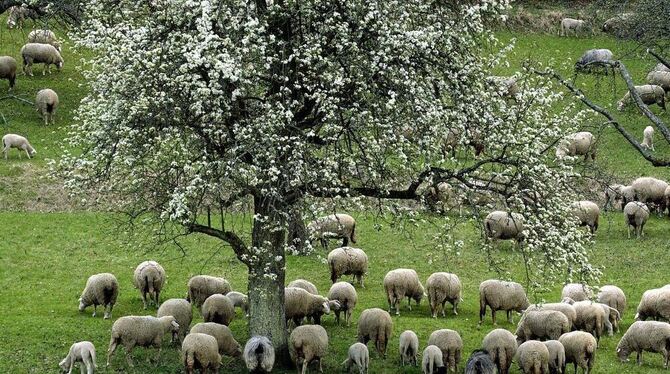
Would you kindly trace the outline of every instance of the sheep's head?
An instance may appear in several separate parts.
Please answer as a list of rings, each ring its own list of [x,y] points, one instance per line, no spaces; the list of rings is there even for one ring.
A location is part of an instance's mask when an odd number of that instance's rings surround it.
[[[63,64],[64,63],[62,59],[59,59],[61,60],[56,63],[57,70],[60,71],[62,70]]]
[[[571,305],[575,303],[575,299],[574,301],[573,299],[569,297],[566,297],[561,300],[562,303],[566,303]]]
[[[79,311],[82,312],[84,311],[87,305],[86,305],[81,297],[78,299],[79,303]]]
[[[342,306],[340,302],[337,300],[330,300],[329,303],[330,310],[337,311],[341,310]]]
[[[52,42],[52,44],[60,53],[61,51],[61,46],[60,42],[56,41]]]
[[[327,299],[322,303],[321,307],[321,311],[325,314],[330,314],[330,307],[329,302]]]
[[[66,356],[66,358],[62,360],[59,364],[60,369],[61,367],[61,372],[64,373],[68,371],[69,369],[69,364]]]
[[[417,292],[412,298],[416,301],[417,305],[419,305],[421,301],[424,296],[427,296],[424,291],[422,285],[419,291],[421,292]]]
[[[616,348],[617,355],[621,362],[628,362],[629,360],[630,350],[626,347],[622,347],[621,345]]]
[[[240,344],[236,342],[236,347],[231,356],[234,357],[239,357],[241,356],[243,352],[242,353],[242,348]]]
[[[624,102],[622,101],[624,100],[621,100],[617,102],[617,108],[619,111],[623,111],[623,110],[625,106]]]

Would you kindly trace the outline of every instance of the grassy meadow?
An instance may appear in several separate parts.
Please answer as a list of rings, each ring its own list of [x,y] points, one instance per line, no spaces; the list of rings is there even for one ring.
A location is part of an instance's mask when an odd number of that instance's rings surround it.
[[[78,103],[85,93],[77,66],[81,52],[75,52],[67,42],[64,48],[65,67],[62,72],[41,76],[41,66],[35,67],[35,77],[18,76],[15,95],[32,102],[38,89],[48,87],[58,91],[61,103],[54,126],[45,127],[32,106],[13,99],[0,100],[0,124],[3,133],[17,133],[27,136],[38,152],[34,160],[19,159],[14,149],[9,160],[0,162],[0,296],[0,324],[4,330],[0,342],[0,373],[55,373],[73,341],[90,340],[96,345],[99,373],[182,373],[178,348],[165,344],[160,363],[147,361],[156,354],[154,349],[135,348],[135,369],[127,368],[123,349],[118,349],[110,368],[104,367],[112,320],[91,317],[92,307],[79,314],[77,300],[89,275],[101,272],[113,272],[120,282],[120,295],[112,316],[155,314],[155,308],[144,311],[138,291],[132,288],[132,273],[137,264],[147,259],[158,260],[165,268],[169,278],[161,299],[184,297],[188,278],[199,273],[223,276],[238,290],[246,290],[246,267],[237,261],[229,248],[208,237],[195,235],[180,240],[184,251],[173,245],[154,246],[134,244],[133,237],[116,230],[115,216],[104,213],[77,211],[64,199],[58,183],[44,179],[47,160],[56,157]],[[415,268],[424,282],[433,271],[455,272],[465,286],[458,316],[431,319],[426,302],[409,312],[403,304],[400,317],[394,317],[394,335],[385,361],[372,351],[370,373],[420,373],[419,368],[399,366],[397,338],[403,330],[412,329],[418,334],[422,351],[431,332],[442,327],[457,330],[465,343],[461,371],[470,353],[493,327],[489,312],[482,328],[478,328],[478,286],[481,281],[499,276],[487,267],[485,254],[480,251],[479,230],[470,224],[459,227],[453,236],[466,242],[461,255],[440,253],[432,241],[435,228],[427,224],[420,226],[409,235],[403,235],[383,224],[380,231],[375,228],[376,219],[373,214],[353,213],[358,221],[358,246],[366,251],[371,261],[365,289],[357,287],[359,302],[352,318],[355,322],[363,309],[374,307],[387,308],[381,281],[387,271],[400,267]],[[602,284],[616,284],[627,293],[628,303],[620,333],[602,339],[593,373],[665,373],[661,354],[645,353],[643,367],[637,367],[633,362],[621,364],[616,357],[615,347],[623,332],[633,321],[636,306],[643,291],[670,283],[668,254],[670,221],[666,218],[652,217],[646,228],[646,239],[628,240],[621,213],[605,213],[591,251],[592,262],[603,269]],[[571,66],[584,50],[595,47],[612,49],[617,56],[631,47],[606,37],[570,38],[537,34],[525,35],[502,32],[497,36],[504,41],[516,38],[516,48],[510,55],[510,68],[500,68],[499,74],[511,74],[528,58],[557,66],[568,77],[571,73]],[[594,117],[583,127],[601,135],[597,165],[624,183],[644,174],[670,180],[669,169],[653,168],[634,152],[614,130],[603,126],[603,118]],[[324,295],[330,287],[328,269],[323,260],[328,252],[322,250],[313,255],[289,257],[287,263],[287,281],[302,278],[312,281]],[[356,340],[356,327],[335,326],[333,316],[326,316],[323,323],[330,336],[330,352],[323,362],[325,373],[341,372],[347,349]],[[615,101],[625,93],[625,85],[619,77],[576,77],[578,85],[599,102],[615,111]],[[0,55],[11,55],[20,62],[19,50],[29,31],[7,31],[4,18],[0,16]],[[637,81],[641,82],[654,61],[646,56],[631,54],[622,58]],[[647,122],[633,109],[617,115],[628,128],[640,137]],[[245,319],[239,312],[230,327],[242,345],[248,338]],[[246,373],[241,361],[225,357],[221,372]],[[551,292],[531,296],[532,301],[559,299],[561,286],[557,284]],[[503,244],[500,254],[521,263],[520,256]],[[656,152],[668,154],[670,148],[657,135]],[[515,331],[500,312],[498,316],[499,327]],[[653,106],[652,110],[670,124],[670,116]],[[522,266],[516,266],[512,278],[523,279]],[[0,81],[1,99],[8,83]],[[195,310],[193,323],[203,321]],[[512,373],[519,373],[515,364]]]

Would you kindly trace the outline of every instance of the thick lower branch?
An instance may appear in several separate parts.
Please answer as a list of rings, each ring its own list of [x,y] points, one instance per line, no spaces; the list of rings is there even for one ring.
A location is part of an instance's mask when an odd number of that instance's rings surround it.
[[[248,265],[249,265],[248,260],[246,259],[248,252],[247,246],[239,236],[233,232],[229,231],[225,231],[202,225],[193,222],[188,228],[189,232],[196,232],[205,234],[222,240],[228,243],[232,248],[239,260]]]
[[[647,53],[651,54],[655,58],[669,69],[670,69],[670,61],[667,60],[661,56],[656,53],[652,50],[648,48],[647,51]]]

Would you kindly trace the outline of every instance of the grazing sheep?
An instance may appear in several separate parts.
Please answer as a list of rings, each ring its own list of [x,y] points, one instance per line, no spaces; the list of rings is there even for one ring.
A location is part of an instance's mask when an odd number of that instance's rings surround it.
[[[648,318],[659,319],[670,321],[670,290],[667,286],[659,289],[651,289],[644,292],[639,303],[635,317],[635,320],[639,320],[643,321]]]
[[[653,85],[661,86],[664,90],[666,92],[670,91],[670,72],[662,71],[653,71],[648,74],[646,78],[648,84]]]
[[[666,65],[662,63],[658,63],[652,70],[653,71],[670,72],[670,68],[666,66]]]
[[[448,329],[441,329],[433,332],[430,336],[427,344],[436,346],[442,351],[442,359],[448,371],[457,372],[463,348],[463,342],[458,332]]]
[[[0,79],[7,79],[9,83],[9,88],[10,92],[14,88],[16,79],[17,64],[16,60],[12,57],[8,56],[0,56]]]
[[[233,357],[237,357],[242,354],[241,345],[235,340],[229,327],[224,325],[212,322],[205,322],[203,323],[198,323],[191,328],[191,333],[201,333],[213,336],[216,339],[218,347],[218,352],[222,355],[227,355]]]
[[[496,367],[494,363],[486,350],[475,350],[471,355],[467,361],[466,364],[465,374],[496,374]]]
[[[524,238],[523,232],[524,226],[524,219],[522,215],[517,213],[509,213],[501,211],[493,211],[487,215],[484,221],[484,226],[486,237],[495,240],[504,240],[513,239],[520,243]]]
[[[244,349],[244,359],[246,366],[250,373],[270,373],[273,369],[275,358],[275,353],[272,344],[268,338],[264,336],[252,336],[247,342]]]
[[[396,269],[388,272],[384,278],[383,283],[387,298],[390,313],[392,309],[395,309],[396,315],[400,314],[400,309],[399,305],[406,296],[408,299],[408,307],[411,312],[411,300],[414,299],[418,306],[423,297],[425,290],[419,279],[418,275],[414,269]]]
[[[340,313],[343,312],[346,325],[350,327],[351,316],[356,305],[358,298],[357,292],[353,286],[346,282],[337,282],[331,286],[328,295],[328,299],[331,301],[337,301],[339,306],[338,308],[331,307],[335,315],[335,320],[336,324],[339,324],[340,318]]]
[[[392,336],[393,324],[390,314],[382,309],[376,308],[371,308],[363,311],[360,316],[358,322],[358,335],[357,340],[365,345],[371,340],[374,342],[377,353],[385,358],[386,356],[387,344]]]
[[[615,207],[615,203],[621,199],[620,193],[621,195],[621,190],[624,186],[620,184],[613,184],[605,187],[605,201],[604,210],[609,210]]]
[[[341,247],[333,250],[329,253],[327,259],[331,274],[331,280],[334,284],[342,275],[352,275],[359,283],[362,288],[365,288],[363,282],[363,277],[366,273],[368,268],[368,257],[364,251],[358,248],[346,247]]]
[[[603,309],[604,313],[604,318],[603,322],[604,326],[607,330],[608,336],[613,336],[614,328],[618,328],[618,322],[621,318],[619,312],[615,309],[606,304],[600,303],[594,303],[599,306]]]
[[[538,304],[530,305],[527,309],[526,307],[525,314],[531,311],[544,310],[551,310],[560,312],[564,314],[567,318],[569,322],[569,329],[571,330],[573,326],[576,319],[576,312],[574,306],[570,304],[563,302],[553,303]]]
[[[518,324],[516,331],[517,341],[518,345],[529,340],[553,340],[557,339],[563,334],[570,331],[570,323],[567,317],[561,312],[550,310],[526,311]]]
[[[169,299],[162,303],[158,309],[157,313],[157,317],[169,316],[173,316],[180,327],[180,330],[178,336],[179,342],[183,342],[184,338],[188,332],[192,319],[192,310],[191,305],[187,300],[174,298],[173,299]]]
[[[568,36],[571,31],[575,37],[580,32],[586,28],[586,21],[570,18],[563,18],[561,21],[560,27],[561,33],[560,31],[560,36]]]
[[[28,38],[28,43],[34,43],[49,44],[56,48],[60,53],[61,47],[53,31],[44,29],[37,29],[39,30],[34,30],[29,33]]]
[[[37,93],[35,103],[37,111],[44,120],[45,126],[49,124],[49,123],[54,124],[55,122],[54,117],[59,104],[59,100],[58,96],[56,92],[50,89],[42,89]]]
[[[592,49],[586,51],[575,64],[575,71],[581,71],[590,72],[594,71],[596,67],[604,67],[605,74],[607,71],[607,63],[612,61],[614,58],[613,53],[608,49]]]
[[[583,300],[585,301],[574,302],[573,306],[574,306],[577,315],[574,326],[575,329],[591,333],[599,342],[604,327],[608,324],[608,317],[602,307],[598,303],[594,303],[588,300]]]
[[[637,238],[643,237],[644,235],[643,229],[649,217],[649,209],[646,204],[638,201],[633,201],[626,204],[624,208],[624,214],[625,220],[628,230],[628,237],[630,240],[631,234],[631,229],[634,231]]]
[[[655,151],[654,145],[653,144],[653,140],[654,128],[651,126],[647,126],[643,131],[643,140],[641,143],[641,147],[648,150]]]
[[[79,299],[79,311],[83,312],[87,306],[93,305],[94,307],[93,317],[96,317],[97,306],[101,305],[105,308],[104,319],[108,319],[112,317],[112,310],[117,299],[118,295],[119,285],[115,276],[110,273],[101,273],[90,276],[87,281],[84,289]]]
[[[653,204],[658,210],[659,214],[664,212],[666,207],[665,192],[668,187],[668,183],[662,180],[650,177],[643,177],[635,179],[631,184],[633,188],[637,201],[647,204]]]
[[[328,348],[328,336],[326,330],[322,327],[318,325],[306,325],[296,327],[291,333],[289,339],[289,349],[291,358],[298,369],[302,366],[302,374],[306,374],[308,365],[314,361],[319,361],[319,372],[323,372],[321,364],[321,360],[326,355]]]
[[[619,287],[612,285],[606,285],[601,287],[599,292],[597,296],[597,301],[617,310],[619,314],[619,318],[614,325],[618,333],[619,331],[618,321],[622,318],[627,305],[626,297],[623,291]]]
[[[578,367],[582,368],[586,374],[590,372],[595,362],[597,346],[596,338],[588,332],[578,331],[573,331],[560,336],[559,341],[564,346],[566,364],[573,363],[576,373]]]
[[[520,371],[525,374],[549,374],[549,352],[546,346],[542,342],[531,340],[520,345],[517,350],[517,358],[516,358]]]
[[[400,334],[399,343],[399,352],[403,367],[407,361],[414,366],[418,365],[417,364],[417,358],[419,346],[419,342],[416,333],[410,330],[407,330]]]
[[[597,204],[590,201],[578,201],[571,204],[571,209],[573,214],[580,222],[580,226],[588,226],[590,230],[591,234],[595,234],[595,232],[598,228],[600,210]]]
[[[491,308],[493,325],[496,325],[496,311],[503,310],[507,312],[507,320],[512,323],[511,311],[523,312],[530,304],[526,295],[524,288],[519,284],[515,282],[509,282],[491,279],[483,282],[479,285],[480,305],[480,319],[479,324],[481,325],[486,312],[487,305]]]
[[[569,283],[564,286],[562,290],[561,297],[563,299],[567,297],[575,301],[582,301],[590,299],[593,297],[593,292],[590,287],[584,284],[576,283]]]
[[[221,356],[218,352],[218,346],[215,338],[210,335],[199,333],[190,333],[185,338],[182,344],[181,350],[182,360],[187,374],[193,374],[197,368],[203,373],[210,369],[217,374],[221,363]]]
[[[244,313],[247,318],[249,315],[249,303],[248,296],[239,292],[233,291],[226,293],[226,295],[233,303],[234,307],[240,308]]]
[[[637,93],[640,97],[643,103],[647,105],[656,104],[660,106],[664,110],[666,109],[665,102],[665,92],[661,86],[655,85],[642,85],[638,86],[634,86]],[[630,92],[626,92],[623,98],[617,102],[617,109],[622,112],[625,107],[633,102]]]
[[[155,261],[149,261],[141,262],[134,271],[133,283],[135,288],[139,290],[143,301],[144,309],[147,309],[147,293],[149,296],[149,300],[154,302],[157,307],[159,306],[160,294],[161,291],[166,279],[165,271],[161,265]]]
[[[664,357],[664,368],[667,369],[670,358],[670,324],[665,322],[647,321],[637,321],[632,324],[618,343],[616,351],[619,358],[622,362],[627,362],[629,356],[633,351],[637,353],[637,361],[638,365],[642,366],[642,352],[645,351],[661,353]]]
[[[158,318],[151,316],[124,316],[116,320],[113,324],[107,358],[107,366],[109,366],[112,355],[120,343],[125,347],[127,361],[130,367],[134,367],[131,356],[132,349],[136,346],[146,347],[153,346],[158,348],[156,362],[160,356],[162,338],[166,333],[171,332],[174,340],[179,332],[179,326],[173,316],[166,316]]]
[[[422,370],[423,374],[446,374],[447,370],[443,363],[442,356],[442,352],[437,346],[433,345],[429,345],[424,349],[423,353],[422,366]]]
[[[198,275],[190,278],[188,282],[188,294],[186,299],[197,307],[200,307],[208,297],[214,294],[220,294],[225,295],[232,290],[228,281],[223,278],[215,277],[207,275]]]
[[[55,65],[58,71],[61,71],[63,66],[64,61],[59,51],[53,46],[49,44],[33,43],[27,43],[21,49],[21,54],[23,62],[23,72],[29,76],[33,76],[32,65],[35,63],[44,63],[43,76],[47,72],[51,75],[51,65]]]
[[[82,374],[84,374],[85,369],[87,374],[93,374],[95,369],[97,369],[96,360],[96,354],[94,345],[89,341],[83,341],[72,344],[67,355],[59,364],[59,365],[63,372],[67,371],[67,374],[71,374],[74,367],[75,363],[80,363],[80,370]]]
[[[549,374],[563,374],[565,371],[566,362],[565,361],[565,350],[562,344],[557,340],[549,340],[542,343],[547,347],[549,354]]]
[[[312,283],[306,280],[302,279],[298,279],[289,283],[286,287],[290,287],[301,288],[314,295],[319,295],[318,291],[315,285]]]
[[[207,298],[203,304],[201,310],[202,315],[205,322],[214,322],[228,326],[230,322],[234,319],[235,313],[234,306],[231,300],[227,296],[219,294],[214,294]]]
[[[610,34],[617,37],[621,37],[625,36],[628,26],[628,22],[632,14],[630,13],[626,13],[607,19],[603,24],[601,30],[606,33]]]
[[[12,148],[16,148],[20,151],[25,151],[27,156],[29,159],[37,153],[35,149],[31,145],[25,137],[15,134],[7,134],[3,136],[2,140],[4,157],[7,159],[9,150]],[[19,158],[21,157],[21,153],[19,153]]]
[[[313,318],[315,324],[320,324],[320,319],[323,314],[330,314],[330,304],[328,299],[319,295],[314,295],[300,288],[290,287],[285,287],[285,314],[286,320],[293,320],[296,326],[299,326],[302,322],[303,318]]]
[[[445,305],[447,301],[452,303],[454,316],[458,314],[457,307],[462,298],[461,293],[462,285],[460,280],[457,275],[451,273],[441,272],[434,273],[427,279],[426,286],[431,312],[433,318],[437,318],[438,308],[441,308],[443,317],[445,317]]]
[[[318,239],[323,247],[323,248],[327,248],[327,241],[330,239],[343,239],[343,247],[347,247],[350,241],[355,244],[356,242],[355,232],[356,222],[350,215],[344,214],[334,214],[327,216],[321,217],[314,221],[308,224],[307,229],[309,233],[310,241]]]
[[[508,374],[511,365],[517,349],[517,345],[515,336],[507,330],[503,329],[494,329],[485,336],[482,343],[482,348],[488,352],[496,366],[498,370],[499,374]]]
[[[591,160],[595,160],[596,156],[596,151],[595,146],[596,140],[593,134],[589,132],[578,132],[566,136],[559,144],[556,149],[556,155],[557,159],[562,159],[566,156],[579,156],[583,155],[585,161]]]
[[[614,202],[621,202],[620,207],[621,211],[623,211],[625,206],[628,202],[635,201],[635,189],[631,186],[620,186],[618,190],[614,197]]]
[[[351,345],[348,350],[348,358],[341,364],[345,366],[347,373],[350,373],[352,369],[357,368],[360,374],[367,374],[369,365],[369,352],[367,346],[362,343],[358,342]]]

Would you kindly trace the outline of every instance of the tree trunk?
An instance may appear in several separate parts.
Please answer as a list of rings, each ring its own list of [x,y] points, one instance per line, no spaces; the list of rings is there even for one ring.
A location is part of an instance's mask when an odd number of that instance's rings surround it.
[[[294,249],[298,254],[307,255],[307,246],[306,244],[308,239],[306,226],[303,221],[302,212],[297,203],[291,210],[288,225],[288,239],[289,245],[293,246]]]

